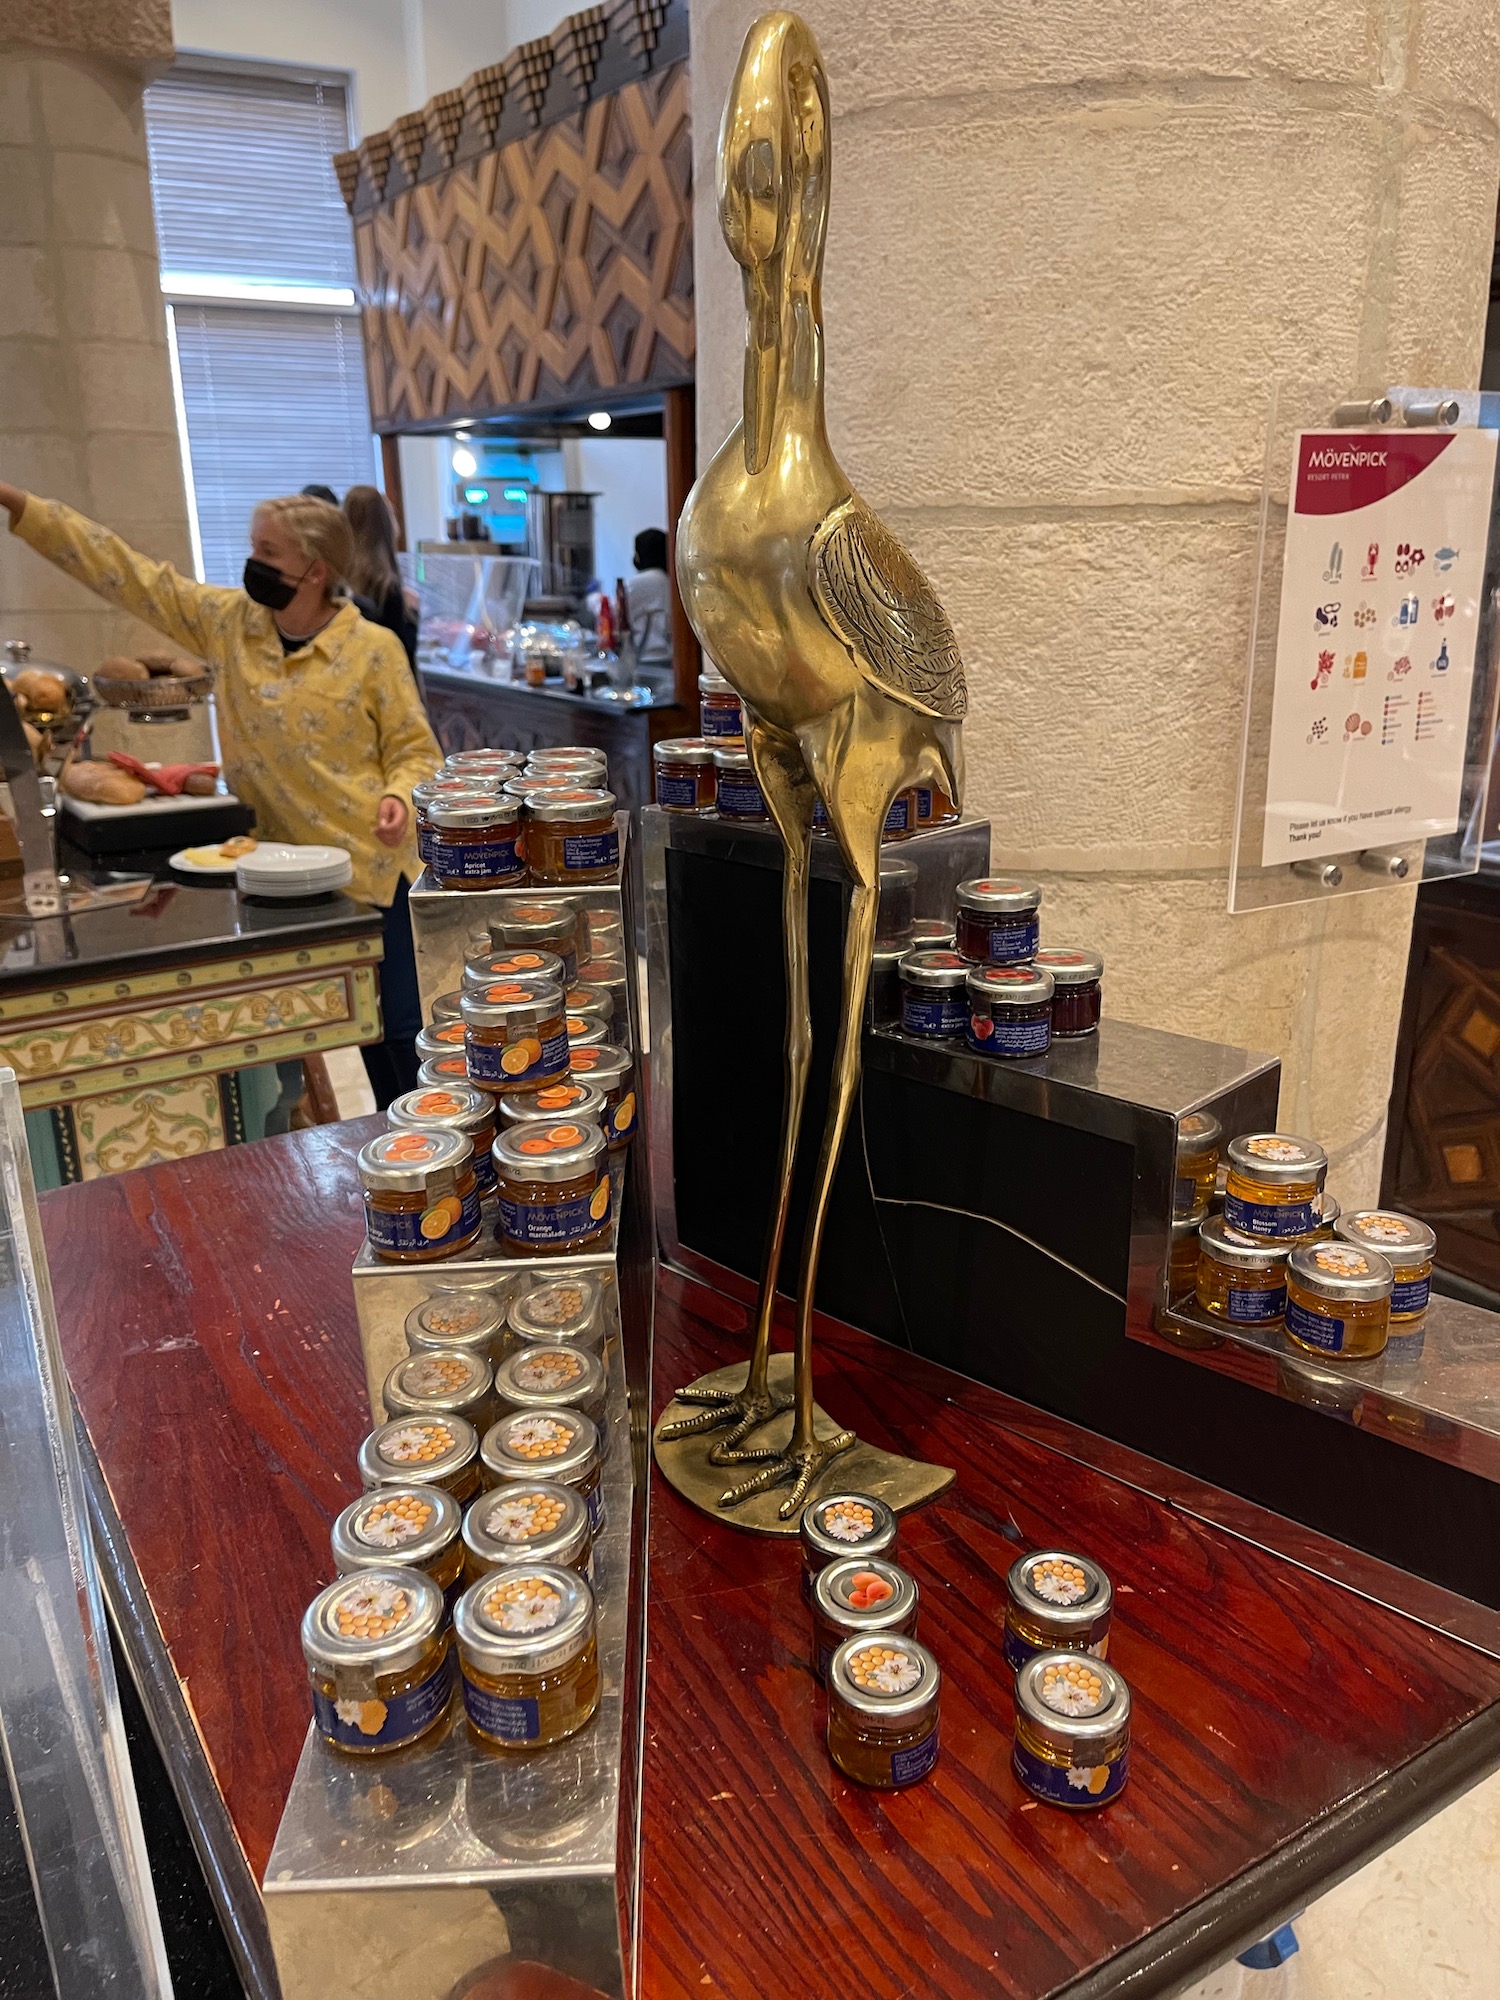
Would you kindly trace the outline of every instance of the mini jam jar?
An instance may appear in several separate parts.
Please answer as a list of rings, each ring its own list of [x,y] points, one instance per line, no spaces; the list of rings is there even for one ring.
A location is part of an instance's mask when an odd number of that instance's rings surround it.
[[[543,1280],[511,1301],[506,1317],[514,1346],[535,1343],[544,1345],[565,1344],[602,1354],[606,1331],[602,1292],[598,1280],[588,1274]]]
[[[492,949],[496,952],[519,949],[542,949],[552,952],[563,961],[563,986],[574,984],[578,976],[580,913],[569,904],[557,901],[519,899],[509,902],[499,915],[491,917],[488,928]]]
[[[462,1512],[457,1502],[439,1487],[385,1487],[365,1493],[345,1507],[335,1519],[331,1533],[332,1556],[339,1575],[397,1564],[422,1571],[445,1593],[449,1611],[463,1576]]]
[[[1110,1803],[1128,1782],[1131,1696],[1124,1679],[1104,1661],[1058,1651],[1038,1654],[1023,1666],[1016,1677],[1013,1769],[1021,1784],[1038,1799],[1070,1809],[1090,1809]]]
[[[469,1588],[455,1607],[454,1628],[465,1708],[473,1734],[501,1750],[535,1750],[561,1742],[582,1730],[598,1709],[600,1690],[594,1599],[589,1584],[571,1569],[535,1563],[488,1574]]]
[[[507,980],[464,995],[461,1005],[467,1063],[471,1079],[501,1094],[562,1080],[568,1073],[568,1043],[561,986],[548,981]]]
[[[1393,1267],[1382,1253],[1345,1241],[1318,1242],[1294,1246],[1288,1258],[1285,1327],[1288,1337],[1304,1351],[1351,1360],[1373,1357],[1385,1349],[1390,1327],[1390,1305],[1394,1282]]]
[[[763,823],[770,817],[748,750],[739,745],[726,745],[715,749],[713,754],[716,778],[716,808],[720,818]]]
[[[452,1414],[419,1418],[397,1417],[378,1425],[361,1444],[357,1461],[364,1489],[408,1485],[441,1487],[462,1506],[480,1488],[479,1435],[468,1421]]]
[[[877,945],[899,943],[905,949],[913,948],[919,872],[914,861],[897,854],[890,854],[880,858],[876,935]]]
[[[403,1325],[408,1347],[412,1353],[464,1351],[492,1363],[498,1355],[505,1323],[504,1307],[495,1295],[473,1290],[439,1290],[409,1312]]]
[[[525,760],[523,752],[506,748],[476,747],[449,752],[445,759],[445,768],[456,771],[498,766],[517,769]]]
[[[551,1481],[519,1482],[480,1494],[463,1516],[461,1552],[464,1581],[471,1584],[495,1570],[539,1563],[564,1567],[592,1580],[592,1535],[586,1505],[574,1489]]]
[[[1337,1221],[1334,1228],[1337,1237],[1358,1247],[1376,1251],[1392,1265],[1394,1280],[1390,1306],[1392,1333],[1413,1328],[1428,1310],[1436,1241],[1434,1230],[1418,1218],[1389,1210],[1375,1209],[1356,1212]]]
[[[1319,1199],[1318,1221],[1313,1230],[1300,1240],[1305,1242],[1332,1240],[1339,1234],[1338,1227],[1342,1214],[1341,1204],[1325,1187]]]
[[[421,1086],[430,1089],[448,1090],[456,1087],[464,1089],[483,1089],[468,1077],[466,1056],[461,1049],[453,1053],[420,1062],[418,1069],[418,1081]]]
[[[1039,945],[1039,906],[1043,895],[1039,883],[1013,878],[975,878],[957,885],[956,947],[972,964],[1013,965],[1032,960]]]
[[[1098,1030],[1102,1012],[1101,985],[1104,967],[1102,956],[1091,949],[1061,946],[1038,949],[1032,963],[1051,972],[1054,983],[1051,1030],[1054,1039],[1086,1036]]]
[[[700,727],[703,738],[718,740],[743,737],[743,717],[740,696],[730,683],[711,664],[706,664],[698,679],[700,702]]]
[[[901,1026],[904,1033],[931,1039],[955,1039],[963,1037],[969,1020],[966,981],[970,965],[956,951],[945,949],[908,950],[899,960],[897,970],[901,1000]]]
[[[484,1355],[459,1349],[439,1350],[405,1354],[387,1374],[380,1394],[387,1418],[460,1415],[482,1435],[497,1414],[493,1392],[493,1369]]]
[[[528,770],[564,769],[582,767],[596,769],[602,778],[607,774],[608,762],[606,751],[596,746],[576,744],[572,745],[545,745],[536,747],[526,754],[525,765]]]
[[[473,1144],[463,1132],[428,1130],[390,1130],[369,1141],[358,1154],[358,1169],[363,1190],[367,1236],[373,1255],[385,1262],[431,1261],[457,1254],[475,1241],[481,1225],[480,1194],[475,1172]]]
[[[569,1016],[580,1016],[607,1026],[612,1022],[614,1011],[614,998],[606,988],[595,986],[582,980],[565,991],[565,1007]]]
[[[579,1410],[556,1408],[514,1413],[499,1419],[485,1435],[481,1448],[483,1464],[490,1486],[506,1488],[518,1481],[548,1480],[577,1490],[587,1509],[592,1531],[597,1538],[603,1526],[605,1514],[600,1472],[602,1454],[600,1432],[590,1416]]]
[[[453,1664],[442,1590],[422,1570],[389,1563],[341,1576],[318,1593],[302,1618],[301,1635],[317,1729],[328,1742],[341,1750],[364,1753],[394,1750],[423,1737],[446,1713],[453,1690]]]
[[[1206,1214],[1215,1195],[1222,1127],[1218,1119],[1208,1112],[1191,1112],[1179,1118],[1177,1127],[1173,1214],[1177,1221],[1198,1221]]]
[[[549,792],[571,791],[580,788],[580,779],[561,770],[550,775],[533,772],[520,772],[506,780],[502,788],[506,796],[521,802],[524,814],[525,802],[529,797]]]
[[[500,1100],[500,1114],[505,1126],[556,1122],[560,1119],[603,1124],[606,1107],[603,1092],[593,1085],[571,1075],[561,1081],[537,1089],[511,1093]]]
[[[1197,1226],[1199,1248],[1193,1290],[1198,1307],[1211,1317],[1236,1325],[1269,1326],[1281,1321],[1286,1305],[1287,1247],[1248,1239],[1229,1229],[1220,1215],[1205,1216]]]
[[[929,784],[915,787],[917,827],[922,830],[956,823],[960,818],[959,809],[946,792]]]
[[[416,1037],[415,1050],[419,1063],[437,1059],[454,1051],[463,1052],[466,1041],[462,1018],[443,1022],[421,1029]]]
[[[619,1151],[634,1137],[638,1121],[638,1102],[633,1083],[633,1064],[628,1052],[612,1045],[582,1045],[570,1043],[570,1065],[574,1079],[591,1084],[604,1092],[607,1115],[602,1122],[611,1151]]]
[[[440,888],[475,892],[521,885],[527,878],[527,866],[521,832],[522,810],[515,800],[499,795],[489,799],[439,797],[427,806],[428,865]]]
[[[831,1761],[848,1779],[876,1789],[898,1789],[924,1779],[938,1762],[941,1672],[931,1653],[914,1639],[890,1634],[849,1638],[836,1649],[828,1669],[827,1745]]]
[[[917,811],[917,795],[915,787],[905,787],[897,793],[888,807],[881,833],[882,842],[908,838],[918,830]]]
[[[466,960],[456,1001],[461,1001],[462,994],[482,992],[488,985],[513,981],[527,982],[541,980],[556,984],[561,988],[567,983],[562,958],[554,952],[533,948],[521,948],[497,952],[490,950],[476,954]]]
[[[909,928],[909,935],[912,949],[955,949],[956,928],[953,920],[919,917],[913,920]]]
[[[538,1410],[579,1409],[589,1416],[599,1430],[602,1451],[607,1448],[605,1367],[598,1353],[576,1344],[528,1343],[511,1351],[500,1364],[494,1380],[498,1415]]]
[[[1023,1058],[1046,1054],[1050,1045],[1054,984],[1050,971],[1026,966],[977,965],[970,968],[966,981],[968,1012],[966,1035],[968,1045],[977,1052],[1001,1058]]]
[[[878,1633],[907,1637],[916,1631],[919,1590],[912,1576],[883,1557],[846,1557],[827,1564],[814,1579],[810,1608],[812,1660],[818,1680],[825,1683],[833,1655],[847,1638]]]
[[[898,1529],[896,1513],[882,1500],[862,1494],[844,1493],[813,1501],[803,1508],[799,1530],[801,1549],[801,1595],[810,1606],[815,1579],[829,1564],[852,1556],[894,1558]]]
[[[1264,1241],[1282,1241],[1307,1235],[1319,1225],[1320,1198],[1327,1169],[1327,1153],[1314,1141],[1279,1133],[1258,1133],[1232,1138],[1227,1148],[1228,1171],[1223,1212],[1226,1225],[1237,1233]]]
[[[1007,1574],[1004,1652],[1009,1666],[1017,1672],[1037,1654],[1063,1652],[1082,1653],[1101,1660],[1107,1656],[1112,1610],[1112,1584],[1102,1569],[1088,1558],[1066,1551],[1046,1550],[1019,1557]]]
[[[432,1025],[438,1025],[460,1019],[461,989],[456,990],[436,996],[432,1002],[430,1010]]]
[[[602,1046],[608,1043],[610,1032],[609,1024],[593,1017],[569,1012],[565,1018],[570,1049],[581,1046]]]
[[[456,1131],[468,1137],[473,1149],[473,1169],[482,1200],[495,1192],[495,1171],[491,1152],[495,1133],[495,1099],[491,1094],[467,1083],[450,1087],[422,1087],[393,1099],[386,1112],[392,1129]]]
[[[615,824],[616,798],[608,790],[571,788],[564,791],[527,794],[527,852],[533,880],[538,883],[571,884],[617,879],[619,868],[619,835]]]
[[[420,859],[425,863],[431,860],[432,833],[428,817],[430,806],[441,800],[481,802],[498,797],[499,783],[484,779],[445,774],[436,778],[419,782],[411,788],[416,848]]]
[[[611,1220],[611,1186],[604,1160],[606,1142],[602,1130],[595,1124],[568,1120],[555,1124],[532,1123],[508,1127],[496,1140],[499,1228],[508,1251],[523,1255],[563,1255],[590,1249],[605,1235]]]
[[[715,809],[716,788],[713,743],[704,737],[661,739],[652,748],[655,803],[664,810],[701,815],[711,814]]]

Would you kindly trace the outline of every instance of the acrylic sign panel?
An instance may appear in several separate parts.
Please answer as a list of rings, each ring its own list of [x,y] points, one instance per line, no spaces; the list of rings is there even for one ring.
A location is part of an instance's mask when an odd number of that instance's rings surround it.
[[[1451,833],[1457,828],[1496,457],[1496,431],[1460,429],[1304,432],[1296,437],[1278,632],[1262,862],[1271,865]]]

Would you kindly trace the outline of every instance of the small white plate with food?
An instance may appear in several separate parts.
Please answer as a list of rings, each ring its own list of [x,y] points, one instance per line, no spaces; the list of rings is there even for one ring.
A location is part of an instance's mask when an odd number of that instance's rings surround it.
[[[169,857],[169,866],[187,875],[203,877],[233,878],[239,861],[255,849],[257,842],[253,836],[243,835],[233,837],[220,843],[188,847],[177,851]]]

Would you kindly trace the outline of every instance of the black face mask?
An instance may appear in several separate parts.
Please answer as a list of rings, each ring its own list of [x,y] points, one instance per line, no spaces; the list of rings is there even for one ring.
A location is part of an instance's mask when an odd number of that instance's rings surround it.
[[[290,582],[273,566],[252,557],[246,560],[243,573],[243,588],[252,601],[274,612],[284,611],[293,600],[303,578]]]

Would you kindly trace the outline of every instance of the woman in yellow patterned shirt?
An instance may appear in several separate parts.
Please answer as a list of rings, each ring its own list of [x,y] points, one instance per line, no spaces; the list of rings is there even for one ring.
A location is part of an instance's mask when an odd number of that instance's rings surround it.
[[[255,810],[261,837],[296,842],[331,842],[349,849],[353,863],[352,894],[383,909],[386,952],[381,980],[386,1042],[364,1055],[379,1104],[416,1083],[415,1038],[420,1022],[406,888],[418,872],[409,791],[442,761],[401,647],[393,634],[364,620],[339,589],[353,554],[350,528],[339,509],[302,495],[265,502],[255,510],[243,590],[202,584],[134,550],[116,535],[67,507],[0,483],[0,506],[9,512],[12,531],[58,567],[216,668],[216,706],[227,779],[235,793]]]

